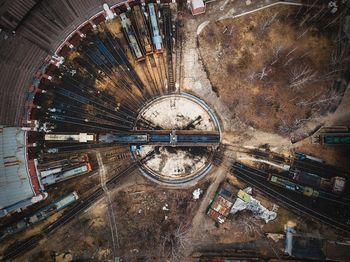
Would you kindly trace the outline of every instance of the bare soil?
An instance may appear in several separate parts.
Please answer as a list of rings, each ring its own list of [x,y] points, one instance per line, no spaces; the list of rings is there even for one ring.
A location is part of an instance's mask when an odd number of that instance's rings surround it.
[[[332,84],[336,75],[334,63],[336,58],[335,48],[333,41],[336,34],[332,24],[325,29],[326,19],[319,20],[311,18],[317,10],[309,11],[299,7],[283,6],[278,6],[241,17],[217,21],[206,26],[198,38],[200,50],[203,62],[214,90],[239,120],[250,126],[265,131],[287,136],[310,120],[324,114],[339,103],[341,95],[332,90]]]

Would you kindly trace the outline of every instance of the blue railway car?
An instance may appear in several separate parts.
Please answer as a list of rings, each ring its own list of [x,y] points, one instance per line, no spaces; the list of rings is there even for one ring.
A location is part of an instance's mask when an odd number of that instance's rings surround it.
[[[49,217],[55,213],[67,207],[75,202],[79,199],[78,195],[75,191],[64,196],[56,201],[34,213],[33,215],[24,218],[17,222],[10,225],[6,227],[0,231],[0,241],[10,235],[18,233],[35,224],[40,222]]]

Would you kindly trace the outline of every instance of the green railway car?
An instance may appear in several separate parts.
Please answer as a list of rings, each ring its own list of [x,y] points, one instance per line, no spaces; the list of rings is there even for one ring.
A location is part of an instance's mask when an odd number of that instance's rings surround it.
[[[287,189],[291,191],[294,191],[301,194],[305,195],[309,197],[318,197],[320,192],[310,187],[306,186],[299,185],[291,181],[275,175],[271,175],[270,173],[268,180],[269,181],[274,184]]]

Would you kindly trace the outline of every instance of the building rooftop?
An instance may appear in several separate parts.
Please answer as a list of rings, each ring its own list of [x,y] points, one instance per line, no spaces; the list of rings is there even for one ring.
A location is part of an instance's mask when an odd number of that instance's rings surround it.
[[[35,168],[33,161],[27,162],[26,149],[26,132],[17,127],[8,127],[0,126],[0,217],[1,217],[15,210],[26,206],[35,201],[34,197],[40,193],[40,186],[35,173]]]

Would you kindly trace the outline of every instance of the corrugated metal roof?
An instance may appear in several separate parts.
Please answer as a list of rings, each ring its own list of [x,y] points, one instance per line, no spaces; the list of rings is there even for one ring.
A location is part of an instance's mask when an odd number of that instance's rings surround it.
[[[16,127],[4,127],[0,126],[0,209],[10,206],[20,201],[30,198],[35,195],[31,185],[31,183],[26,164],[26,149],[25,145],[26,137],[26,132]]]

